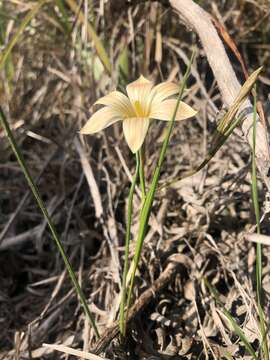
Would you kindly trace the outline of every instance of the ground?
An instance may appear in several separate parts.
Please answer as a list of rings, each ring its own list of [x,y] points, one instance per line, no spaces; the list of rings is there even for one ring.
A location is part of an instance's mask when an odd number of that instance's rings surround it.
[[[157,192],[136,278],[132,314],[126,340],[122,341],[114,326],[118,315],[123,264],[127,202],[131,176],[135,169],[134,159],[123,138],[121,126],[116,125],[94,136],[82,137],[77,132],[89,117],[95,100],[125,81],[132,81],[142,73],[157,83],[164,80],[176,81],[182,77],[192,44],[198,49],[194,69],[199,73],[200,82],[191,75],[184,100],[199,111],[195,119],[180,122],[175,128],[163,168],[160,184],[178,177],[196,166],[207,154],[223,102],[197,35],[190,31],[168,7],[149,2],[121,6],[117,3],[84,0],[80,9],[94,25],[109,54],[114,69],[109,76],[98,59],[85,25],[66,3],[64,11],[49,3],[44,5],[23,32],[8,58],[1,73],[0,100],[21,151],[51,216],[95,317],[103,342],[97,344],[97,340],[82,310],[57,248],[2,129],[0,135],[0,321],[2,330],[0,338],[0,359],[60,359],[63,355],[42,347],[42,343],[56,343],[87,351],[101,349],[99,356],[111,359],[252,359],[225,314],[225,309],[229,311],[255,350],[259,349],[261,338],[256,301],[255,244],[246,240],[246,233],[254,233],[256,221],[253,209],[251,187],[251,150],[238,128],[207,166],[201,172]],[[234,40],[250,72],[263,64],[264,68],[257,85],[258,96],[264,106],[266,118],[269,125],[270,48],[269,5],[268,1],[205,1],[197,1],[221,23]],[[34,6],[31,2],[2,1],[0,15],[1,49],[6,47],[26,13]],[[145,142],[146,181],[149,185],[164,135],[164,124],[154,122]],[[263,261],[264,312],[268,315],[270,307],[269,247],[263,246]],[[265,202],[266,191],[259,177],[258,186],[262,233],[269,235],[269,205]],[[134,253],[140,206],[140,188],[135,192],[130,259]],[[233,53],[227,50],[239,79],[244,80],[242,69]],[[97,186],[98,192],[93,192],[93,181]]]

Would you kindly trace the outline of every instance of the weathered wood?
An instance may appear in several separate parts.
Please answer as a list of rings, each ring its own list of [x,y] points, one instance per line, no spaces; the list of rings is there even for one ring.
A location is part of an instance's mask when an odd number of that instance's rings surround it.
[[[241,85],[236,76],[225,50],[222,42],[211,20],[210,15],[192,0],[169,0],[171,6],[184,21],[188,27],[192,28],[199,36],[206,55],[216,80],[221,93],[222,99],[225,105],[230,106],[240,91]],[[270,163],[268,142],[264,127],[257,115],[257,129],[256,156],[257,166],[263,181],[270,192]],[[253,114],[251,101],[246,100],[240,109],[240,113],[245,112],[247,115],[242,124],[242,128],[243,134],[247,142],[252,146],[252,132]]]

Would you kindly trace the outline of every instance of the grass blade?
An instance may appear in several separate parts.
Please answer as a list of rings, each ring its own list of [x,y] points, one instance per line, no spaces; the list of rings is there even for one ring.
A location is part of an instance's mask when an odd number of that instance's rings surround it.
[[[61,25],[62,25],[65,31],[65,34],[68,36],[70,34],[71,28],[68,17],[65,6],[63,2],[63,0],[57,0],[55,1],[57,8],[58,8],[61,15],[62,15],[62,19],[58,21],[61,21]]]
[[[237,97],[234,102],[225,116],[221,121],[217,128],[219,132],[223,133],[227,127],[235,117],[240,107],[243,103],[247,97],[254,85],[259,75],[263,68],[264,67],[260,67],[251,74],[242,87]]]
[[[219,297],[219,295],[216,289],[210,285],[210,284],[206,278],[205,277],[204,281],[207,287],[213,296],[216,302],[220,305],[225,316],[226,316],[230,323],[236,334],[241,340],[245,347],[247,351],[255,360],[259,360],[257,357],[255,352],[253,348],[246,337],[244,333],[233,317],[230,313],[225,307]]]
[[[7,135],[7,137],[14,153],[23,172],[30,188],[41,211],[48,225],[51,232],[53,238],[60,252],[65,264],[67,270],[80,300],[82,306],[92,326],[96,336],[99,338],[98,330],[96,326],[95,321],[90,311],[83,293],[77,280],[75,274],[69,261],[67,257],[64,249],[60,240],[58,236],[54,225],[49,215],[38,189],[33,180],[28,170],[22,155],[14,137],[10,129],[8,122],[4,113],[0,106],[0,123]]]
[[[3,53],[0,58],[0,69],[1,71],[5,64],[8,59],[11,52],[14,46],[15,46],[26,27],[29,23],[35,16],[39,10],[48,0],[41,0],[29,11],[22,21],[17,31],[14,35],[5,49]]]
[[[99,57],[107,72],[111,75],[112,69],[109,57],[101,41],[94,28],[92,24],[88,21],[87,24],[87,31],[89,36],[93,42],[96,50],[97,54]],[[66,0],[66,1],[71,9],[76,15],[81,23],[81,24],[85,24],[85,18],[83,13],[79,7],[74,0]]]

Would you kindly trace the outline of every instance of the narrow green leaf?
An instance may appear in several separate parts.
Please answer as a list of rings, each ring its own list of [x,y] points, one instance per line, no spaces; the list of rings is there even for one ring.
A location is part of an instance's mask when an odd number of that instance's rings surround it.
[[[129,73],[129,51],[127,46],[124,46],[124,47],[121,51],[118,57],[117,64],[118,62],[119,80],[122,85],[126,85],[128,83]]]
[[[35,16],[39,10],[48,0],[40,0],[27,14],[22,21],[18,29],[3,52],[3,53],[0,57],[0,71],[3,68],[14,46],[15,46],[23,32],[29,23]]]
[[[9,87],[9,92],[12,93],[13,84],[14,70],[13,62],[11,54],[11,52],[7,57],[4,65],[5,77],[7,80]],[[6,33],[7,21],[8,17],[2,16],[2,14],[0,11],[0,45],[3,46],[5,45],[6,37]],[[2,9],[5,13],[5,8],[3,3],[1,11]],[[0,86],[0,93],[1,91],[1,84]]]
[[[104,46],[103,45],[92,24],[88,20],[87,25],[87,31],[90,38],[93,41],[96,51],[108,74],[111,74],[112,70],[110,61],[109,56],[108,56]],[[66,0],[66,1],[71,9],[76,15],[81,23],[81,24],[85,24],[85,18],[83,13],[79,7],[74,0]]]
[[[263,68],[264,67],[260,67],[252,73],[242,86],[238,95],[227,113],[224,117],[220,122],[217,128],[219,132],[224,133],[227,127],[235,117],[240,107],[243,103],[247,97],[255,83],[259,75]]]
[[[219,297],[219,295],[216,289],[211,285],[210,284],[206,278],[204,278],[204,281],[207,287],[211,293],[218,305],[221,307],[224,314],[226,316],[230,323],[236,334],[241,340],[247,351],[255,360],[259,360],[256,355],[255,351],[246,337],[244,333],[233,317],[230,313],[225,307]]]
[[[61,24],[64,27],[66,35],[68,36],[71,30],[71,28],[68,17],[67,13],[63,0],[55,0],[56,5],[59,10],[60,14],[62,15]]]
[[[229,360],[234,360],[231,354],[229,354],[226,350],[224,356],[225,357]]]
[[[77,293],[84,311],[90,322],[97,337],[99,338],[98,330],[96,326],[95,321],[88,307],[87,302],[78,282],[75,274],[69,261],[67,257],[63,246],[48,212],[37,187],[34,182],[25,162],[20,150],[12,133],[5,115],[1,107],[0,108],[0,123],[7,135],[10,144],[19,164],[23,172],[29,186],[42,213],[48,225],[51,232],[53,238],[57,246],[65,264],[67,270],[72,281],[74,288]]]

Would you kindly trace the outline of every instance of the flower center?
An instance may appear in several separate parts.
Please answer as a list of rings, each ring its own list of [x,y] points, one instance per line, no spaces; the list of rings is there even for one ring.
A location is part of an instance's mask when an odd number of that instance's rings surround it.
[[[134,104],[136,115],[139,117],[144,117],[144,112],[140,102],[139,101],[135,101]]]

